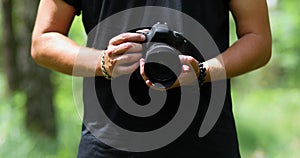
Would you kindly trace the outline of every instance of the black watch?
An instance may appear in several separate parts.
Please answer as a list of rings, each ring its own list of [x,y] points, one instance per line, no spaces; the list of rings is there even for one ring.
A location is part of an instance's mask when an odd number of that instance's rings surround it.
[[[199,84],[201,87],[204,83],[206,75],[206,68],[205,68],[203,63],[202,62],[198,64],[200,71],[199,77],[198,78]]]

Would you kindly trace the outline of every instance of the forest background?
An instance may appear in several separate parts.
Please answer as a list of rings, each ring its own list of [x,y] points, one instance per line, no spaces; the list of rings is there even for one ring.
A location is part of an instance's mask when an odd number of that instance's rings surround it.
[[[34,64],[29,55],[32,29],[39,0],[1,0],[0,9],[0,115],[0,157],[6,158],[17,157],[40,158],[68,158],[76,157],[77,149],[80,138],[81,124],[81,111],[74,103],[72,84],[74,78],[58,73],[49,71]],[[300,0],[268,0],[270,19],[273,37],[273,54],[270,63],[261,69],[254,71],[242,76],[232,79],[234,111],[240,144],[241,153],[243,158],[300,158],[300,100],[300,86],[299,82],[300,72]],[[81,21],[81,17],[77,16],[68,35],[79,44],[84,45],[86,38]],[[235,27],[231,18],[231,44],[236,40]]]

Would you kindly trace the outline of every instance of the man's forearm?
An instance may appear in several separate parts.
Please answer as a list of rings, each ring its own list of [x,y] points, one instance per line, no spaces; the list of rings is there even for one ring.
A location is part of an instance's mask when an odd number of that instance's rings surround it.
[[[211,81],[218,80],[226,78],[231,78],[248,72],[263,66],[268,62],[271,56],[271,40],[269,35],[260,35],[249,33],[240,38],[240,39],[224,52],[217,57],[209,60],[204,63],[207,68],[207,77],[206,81]]]
[[[70,75],[79,76],[89,76],[102,75],[101,70],[101,66],[99,61],[102,54],[102,51],[97,50],[89,48],[82,47],[77,44],[73,41],[67,37],[61,34],[53,32],[48,32],[50,33],[45,33],[38,36],[33,36],[32,49],[32,56],[35,61],[39,64],[50,69],[66,74]]]

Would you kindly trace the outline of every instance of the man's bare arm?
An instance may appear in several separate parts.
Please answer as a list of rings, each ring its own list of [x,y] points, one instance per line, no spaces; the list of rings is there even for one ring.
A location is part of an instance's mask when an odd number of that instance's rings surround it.
[[[141,46],[135,43],[144,40],[144,36],[140,34],[129,33],[125,33],[115,37],[108,44],[108,50],[98,50],[80,46],[70,39],[67,36],[69,30],[75,14],[75,8],[61,0],[41,0],[38,12],[35,26],[32,37],[32,51],[31,53],[33,58],[37,63],[50,69],[71,75],[82,76],[103,76],[101,69],[102,65],[100,61],[104,51],[105,51],[105,68],[111,76],[112,70],[116,72],[113,77],[116,77],[120,75],[133,72],[138,66],[138,62],[141,55],[133,52],[137,52],[141,50]],[[122,54],[129,51],[133,53]],[[125,66],[115,63],[123,63]],[[73,71],[75,66],[77,71]],[[134,64],[125,64],[127,63],[136,63]],[[112,41],[120,41],[117,43]]]
[[[67,35],[74,17],[75,15],[75,9],[61,0],[41,0],[40,3],[35,25],[34,30],[32,36],[32,49],[31,53],[34,60],[39,64],[48,68],[67,74],[72,74],[73,70],[74,63],[79,52],[80,46],[67,37]],[[82,66],[83,69],[89,69],[87,65]],[[95,53],[89,53],[91,54],[98,55]]]
[[[269,60],[271,56],[271,47],[272,43],[270,27],[268,13],[267,5],[265,0],[230,0],[230,9],[232,13],[236,23],[237,33],[238,37],[238,41],[236,42],[222,54],[217,57],[212,59],[205,62],[208,72],[207,81],[221,79],[226,71],[226,77],[229,78],[237,76],[258,68],[264,66]],[[211,73],[214,76],[210,76]]]

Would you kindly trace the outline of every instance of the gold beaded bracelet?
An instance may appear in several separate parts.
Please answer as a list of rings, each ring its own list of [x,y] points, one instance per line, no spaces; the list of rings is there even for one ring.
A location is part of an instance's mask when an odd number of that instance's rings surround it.
[[[107,72],[104,65],[105,65],[105,59],[104,58],[106,54],[106,51],[104,51],[102,56],[101,59],[101,67],[102,73],[105,78],[109,80],[113,79],[112,78]]]

